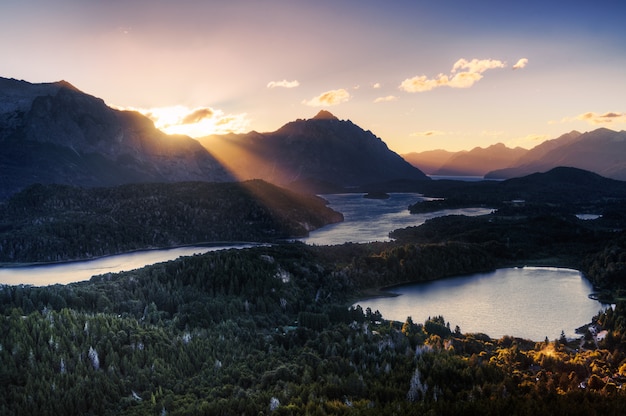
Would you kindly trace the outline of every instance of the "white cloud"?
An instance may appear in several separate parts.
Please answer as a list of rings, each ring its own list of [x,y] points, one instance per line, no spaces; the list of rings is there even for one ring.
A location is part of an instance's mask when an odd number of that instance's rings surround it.
[[[300,85],[299,81],[295,80],[291,81],[285,79],[281,81],[271,81],[267,84],[267,88],[274,88],[278,87],[287,88],[295,88],[299,86]]]
[[[408,92],[420,92],[429,91],[439,87],[447,86],[453,88],[468,88],[472,86],[482,78],[484,72],[490,69],[503,68],[506,66],[502,61],[487,59],[484,60],[474,59],[470,61],[464,59],[460,59],[454,63],[449,76],[442,73],[431,79],[425,75],[417,76],[406,79],[400,84],[399,88]]]
[[[377,89],[381,88],[381,84],[379,83],[374,83],[372,86],[373,89]]]
[[[388,96],[375,98],[374,103],[389,102],[398,100],[397,99],[397,97],[392,95],[390,95]]]
[[[528,63],[528,59],[526,58],[522,58],[518,60],[516,64],[513,65],[512,69],[517,70],[515,69],[520,69],[525,68]]]
[[[306,105],[315,107],[320,106],[330,106],[337,105],[341,103],[349,101],[351,97],[350,93],[344,89],[339,89],[335,90],[331,90],[323,93],[316,97],[315,97],[310,100],[304,100],[302,103]]]
[[[464,69],[471,73],[482,73],[490,69],[500,68],[504,68],[505,64],[501,61],[488,59],[483,60],[475,59],[468,61],[462,58],[454,64],[451,72],[454,73],[460,69]]]

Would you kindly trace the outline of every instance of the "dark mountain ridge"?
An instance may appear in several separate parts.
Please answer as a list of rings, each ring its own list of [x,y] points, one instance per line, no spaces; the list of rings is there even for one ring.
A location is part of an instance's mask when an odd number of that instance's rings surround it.
[[[283,185],[296,183],[300,185],[322,182],[345,188],[393,180],[407,179],[412,180],[428,180],[427,176],[388,148],[386,144],[371,132],[362,129],[348,120],[340,120],[329,112],[322,110],[315,117],[305,120],[300,119],[286,124],[274,132],[266,133],[251,132],[246,134],[211,136],[200,139],[201,143],[208,149],[241,179],[259,178]]]
[[[136,112],[116,110],[107,106],[103,100],[84,93],[65,81],[42,84],[33,84],[23,81],[0,78],[0,144],[3,150],[0,156],[0,200],[33,183],[56,183],[83,186],[106,186],[137,182],[168,182],[188,180],[224,181],[233,179],[206,149],[189,137],[167,135],[154,127],[153,121]]]

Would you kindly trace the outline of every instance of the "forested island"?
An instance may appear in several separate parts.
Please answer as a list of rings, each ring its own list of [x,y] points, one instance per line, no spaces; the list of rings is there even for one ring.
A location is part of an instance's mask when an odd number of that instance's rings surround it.
[[[566,208],[536,203],[503,206],[489,215],[479,217],[447,216],[393,233],[394,242],[311,247],[301,243],[285,243],[192,256],[123,273],[95,276],[87,282],[41,287],[0,285],[2,338],[0,342],[0,414],[166,414],[170,415],[293,414],[439,414],[520,414],[617,415],[626,407],[626,306],[625,302],[626,240],[623,218],[615,211],[593,221],[581,221]],[[497,340],[481,333],[466,333],[443,316],[433,316],[423,322],[389,321],[377,311],[347,307],[360,297],[385,294],[379,289],[408,281],[425,281],[526,263],[579,268],[615,307],[588,318],[590,325],[581,329],[581,340],[561,338],[536,342],[506,336]]]

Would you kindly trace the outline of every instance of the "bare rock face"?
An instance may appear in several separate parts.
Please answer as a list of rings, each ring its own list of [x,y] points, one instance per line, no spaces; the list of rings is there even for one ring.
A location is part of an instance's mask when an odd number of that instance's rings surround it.
[[[166,182],[187,180],[224,181],[233,179],[215,158],[195,140],[186,136],[169,136],[155,128],[151,120],[136,112],[119,111],[108,107],[103,100],[83,93],[65,81],[43,84],[31,84],[27,82],[0,78],[0,144],[3,149],[0,159],[0,200],[32,183],[54,183],[84,186],[104,186],[136,182]]]

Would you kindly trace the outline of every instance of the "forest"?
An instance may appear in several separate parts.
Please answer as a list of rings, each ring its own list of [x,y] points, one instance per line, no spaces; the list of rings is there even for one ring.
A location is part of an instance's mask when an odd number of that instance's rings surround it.
[[[626,237],[620,216],[585,222],[566,212],[532,206],[504,207],[482,217],[449,216],[430,220],[421,226],[395,231],[393,242],[320,246],[275,241],[272,245],[213,252],[178,259],[128,272],[95,276],[85,282],[40,287],[0,285],[0,414],[86,415],[295,415],[514,414],[619,415],[626,406],[626,305],[625,301]],[[573,267],[582,271],[614,306],[598,313],[580,331],[581,339],[547,339],[537,342],[507,336],[493,340],[488,334],[467,333],[443,316],[432,316],[422,322],[388,320],[377,311],[348,307],[358,298],[384,294],[384,287],[410,281],[425,281],[524,263]]]
[[[209,183],[205,182],[132,184],[108,188],[83,188],[60,185],[33,185],[0,204],[0,262],[54,262],[90,258],[142,249],[168,247],[206,242],[227,241],[270,241],[308,235],[309,231],[331,223],[342,221],[343,216],[327,207],[324,200],[316,196],[292,192],[260,180],[235,183]]]

